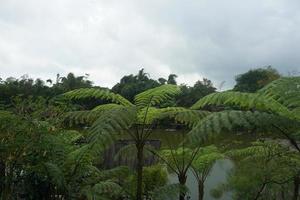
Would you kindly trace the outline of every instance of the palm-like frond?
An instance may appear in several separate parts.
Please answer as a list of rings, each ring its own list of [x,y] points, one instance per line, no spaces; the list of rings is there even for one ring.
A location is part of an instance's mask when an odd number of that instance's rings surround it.
[[[164,85],[151,89],[147,90],[137,95],[136,95],[134,100],[136,105],[141,108],[146,107],[149,105],[152,106],[158,105],[170,100],[176,95],[180,93],[180,89],[178,86],[174,85]]]
[[[120,149],[115,156],[116,161],[117,160],[120,159],[124,159],[128,160],[132,162],[136,159],[137,151],[136,145],[134,144],[128,144]],[[144,159],[146,159],[152,156],[154,155],[148,150],[154,150],[154,147],[152,145],[146,144],[143,150]]]
[[[44,167],[46,168],[47,174],[51,179],[51,182],[55,184],[58,189],[65,189],[66,185],[66,183],[63,171],[62,170],[60,167],[53,163],[47,162],[48,163],[44,163]]]
[[[213,166],[214,163],[218,160],[224,158],[224,155],[219,151],[217,147],[213,146],[208,146],[201,149],[193,161],[192,166],[195,171],[200,172],[205,171],[203,170],[208,169]]]
[[[145,115],[146,110],[148,111],[145,122],[147,124],[151,124],[156,121],[159,120],[166,118],[174,119],[177,122],[188,126],[191,127],[195,126],[199,121],[203,119],[211,113],[207,111],[192,110],[181,107],[175,107],[159,108],[151,107],[147,110],[146,108],[141,109],[139,113],[138,114],[138,119],[139,123],[143,123],[143,118]]]
[[[261,94],[255,93],[246,93],[229,91],[227,92],[214,93],[209,95],[208,95],[201,99],[197,102],[190,108],[195,109],[199,109],[204,107],[208,105],[225,106],[237,106],[242,109],[251,109],[260,111],[276,113],[281,114],[287,116],[291,116],[291,114],[289,110],[284,106],[275,100]]]
[[[108,100],[115,103],[125,106],[132,106],[132,103],[120,95],[109,91],[108,89],[90,88],[80,88],[82,89],[78,89],[70,91],[64,94],[64,96],[70,99],[79,100],[92,98],[104,100]]]
[[[189,192],[188,191],[188,188],[183,186],[179,184],[171,184],[155,189],[152,193],[151,191],[151,196],[153,200],[170,200],[178,198],[180,192],[185,193]]]
[[[258,91],[258,93],[259,93],[272,98],[276,100],[281,103],[287,107],[291,109],[298,108],[300,107],[300,100],[299,102],[300,96],[300,78],[299,76],[297,77],[284,77],[276,80],[272,82],[265,87]]]
[[[123,107],[121,108],[108,111],[102,113],[100,117],[94,122],[89,130],[88,139],[89,143],[90,143],[96,146],[103,146],[108,147],[116,138],[121,132],[122,131],[130,128],[133,123],[135,122],[136,118],[136,111],[135,107]]]
[[[65,120],[71,124],[88,124],[90,125],[92,123],[101,116],[103,112],[107,111],[111,111],[115,109],[124,108],[124,106],[117,104],[105,104],[97,106],[95,108],[91,110],[79,111],[68,112],[65,116]]]
[[[104,180],[106,181],[101,181],[92,186],[90,185],[88,185],[82,188],[81,193],[82,195],[86,196],[88,200],[92,200],[96,199],[103,200],[111,200],[113,196],[113,195],[117,195],[121,193],[121,187],[113,181],[111,180]]]
[[[213,113],[208,116],[195,126],[189,133],[190,140],[193,142],[202,142],[206,140],[211,136],[219,134],[225,131],[231,131],[237,128],[241,128],[245,130],[253,130],[254,128],[258,130],[271,131],[269,130],[277,131],[273,128],[273,124],[275,124],[284,127],[288,130],[292,130],[297,127],[298,123],[296,121],[292,121],[287,118],[276,115],[263,112],[259,112],[257,111],[253,112],[249,111],[223,111],[221,112]]]

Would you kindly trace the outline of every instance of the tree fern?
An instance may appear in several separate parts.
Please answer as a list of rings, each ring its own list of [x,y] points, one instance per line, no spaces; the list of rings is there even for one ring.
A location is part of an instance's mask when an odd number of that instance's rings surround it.
[[[263,131],[270,131],[270,130],[279,132],[273,126],[273,124],[279,125],[283,127],[287,130],[296,130],[299,124],[297,121],[292,121],[287,118],[272,114],[257,111],[253,112],[249,111],[223,111],[215,113],[209,115],[201,121],[189,132],[190,140],[194,142],[202,142],[206,140],[210,137],[227,131],[231,131],[238,128],[245,130],[251,130],[255,129]]]
[[[208,95],[197,102],[190,108],[195,109],[199,109],[204,107],[208,105],[225,106],[237,106],[242,109],[251,109],[260,111],[276,113],[281,114],[287,116],[292,116],[292,115],[288,109],[284,106],[275,100],[271,98],[269,98],[261,94],[253,93],[247,93],[228,91],[230,92],[225,92],[215,93]]]
[[[147,105],[154,106],[161,104],[171,99],[176,95],[180,93],[180,89],[178,86],[174,85],[164,85],[151,89],[147,90],[135,96],[134,103],[139,107],[147,107]]]
[[[292,109],[299,107],[300,107],[300,100],[299,102],[300,96],[300,77],[284,77],[279,79],[272,82],[265,87],[258,91],[258,93],[259,93],[272,98],[276,100],[284,105],[289,108]]]
[[[131,103],[126,99],[118,94],[111,92],[107,89],[91,88],[83,88],[79,89],[73,90],[64,94],[65,97],[69,99],[79,100],[84,99],[88,99],[93,98],[103,100],[109,100],[109,101],[117,103],[124,106],[132,106],[132,103]]]

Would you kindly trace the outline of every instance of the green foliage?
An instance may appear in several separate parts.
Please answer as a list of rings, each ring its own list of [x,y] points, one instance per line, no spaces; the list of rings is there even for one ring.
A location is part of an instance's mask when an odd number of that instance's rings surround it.
[[[220,159],[224,158],[223,154],[219,151],[217,147],[213,146],[206,146],[208,147],[201,148],[199,152],[193,161],[192,166],[193,170],[199,175],[201,174],[201,175],[204,179],[209,173],[215,162]]]
[[[266,67],[268,68],[260,68],[252,70],[250,70],[247,72],[243,74],[238,75],[236,78],[236,86],[235,84],[234,89],[235,91],[246,92],[255,92],[263,87],[269,83],[279,78],[280,78],[280,74],[278,73],[276,69],[275,69],[270,66]]]
[[[135,100],[135,105],[142,108],[147,106],[148,105],[152,106],[156,106],[161,104],[171,99],[180,93],[180,89],[178,86],[174,85],[164,85],[157,87],[143,92],[135,96],[134,102]]]
[[[149,78],[148,74],[144,72],[144,69],[140,69],[142,70],[139,70],[138,74],[134,75],[133,74],[122,77],[119,83],[112,87],[112,91],[121,95],[132,102],[134,100],[134,96],[146,90],[159,86],[158,82],[150,78]]]
[[[128,100],[119,95],[109,91],[108,89],[90,88],[83,88],[79,89],[73,90],[64,94],[65,97],[72,100],[91,99],[91,98],[104,100],[108,100],[112,102],[117,103],[121,105],[128,106],[132,105]]]
[[[295,101],[299,101],[300,98],[298,90],[298,83],[294,80],[300,80],[300,77],[294,77],[290,78],[277,79],[276,83],[272,83],[268,86],[257,93],[252,93],[231,92],[233,91],[216,93],[209,95],[201,99],[190,108],[195,109],[203,108],[208,105],[222,106],[226,108],[226,111],[216,112],[209,115],[198,123],[190,133],[191,141],[202,142],[207,139],[215,133],[217,134],[225,131],[240,130],[244,130],[268,132],[272,131],[275,132],[279,132],[289,139],[294,146],[299,149],[292,137],[291,133],[297,132],[299,129],[299,122],[298,107],[294,107],[293,110],[286,106],[288,104],[283,102],[285,100],[281,98],[281,103],[277,97],[276,99],[276,94],[280,94],[279,90],[292,94],[293,98],[295,97]],[[289,98],[284,99],[289,102]]]
[[[284,77],[272,82],[265,87],[258,91],[258,93],[274,99],[288,108],[292,110],[300,107],[300,100],[299,102],[300,96],[300,77]]]
[[[205,78],[201,81],[197,81],[192,87],[184,85],[181,85],[180,87],[182,92],[181,93],[177,98],[177,104],[180,106],[190,107],[200,99],[209,94],[216,92],[216,88],[213,85],[211,81]]]
[[[143,180],[142,184],[143,188],[143,194],[144,194],[149,197],[153,195],[153,193],[159,190],[161,191],[166,187],[168,180],[168,174],[166,169],[161,165],[152,165],[154,166],[144,167],[143,170]],[[133,176],[130,176],[127,183],[126,184],[125,188],[129,194],[130,196],[134,196],[136,192],[137,176],[135,175],[131,175]],[[175,192],[172,190],[166,190],[165,193],[168,192]]]
[[[282,145],[275,141],[257,141],[252,144],[252,146],[241,149],[233,150],[230,151],[226,154],[236,160],[236,168],[233,170],[228,178],[228,183],[219,188],[219,192],[223,190],[229,190],[234,192],[234,199],[239,199],[243,196],[243,199],[252,199],[256,198],[263,199],[273,199],[279,196],[284,196],[284,199],[292,199],[293,194],[291,185],[295,177],[299,175],[300,160],[299,154]]]

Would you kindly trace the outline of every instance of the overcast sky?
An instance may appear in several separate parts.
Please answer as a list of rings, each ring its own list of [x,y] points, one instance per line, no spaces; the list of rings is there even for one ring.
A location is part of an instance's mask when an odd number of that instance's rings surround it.
[[[0,0],[0,77],[5,78],[10,76],[19,77],[23,74],[27,74],[32,77],[50,78],[54,79],[57,73],[64,75],[68,72],[73,72],[77,75],[90,74],[90,79],[99,85],[111,87],[125,74],[136,73],[142,66],[153,78],[166,77],[171,73],[179,75],[178,82],[192,84],[197,80],[206,77],[210,79],[217,85],[226,80],[225,88],[233,86],[235,75],[260,66],[272,65],[284,74],[300,70],[300,0],[294,0],[185,0],[50,0]]]

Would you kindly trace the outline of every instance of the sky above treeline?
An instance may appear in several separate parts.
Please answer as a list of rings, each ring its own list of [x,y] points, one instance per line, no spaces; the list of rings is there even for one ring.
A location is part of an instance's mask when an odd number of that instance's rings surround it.
[[[253,0],[249,1],[233,0],[222,1],[218,0],[63,0],[0,0],[0,78],[6,78],[12,76],[17,78],[24,74],[34,78],[54,79],[57,73],[65,76],[69,71],[79,75],[90,74],[90,78],[95,84],[107,87],[113,86],[124,74],[137,73],[139,69],[144,68],[153,78],[166,77],[171,73],[177,74],[179,83],[192,84],[199,79],[205,77],[212,80],[216,86],[225,80],[225,88],[233,87],[235,75],[245,72],[252,68],[271,65],[284,75],[300,72],[300,0]]]

